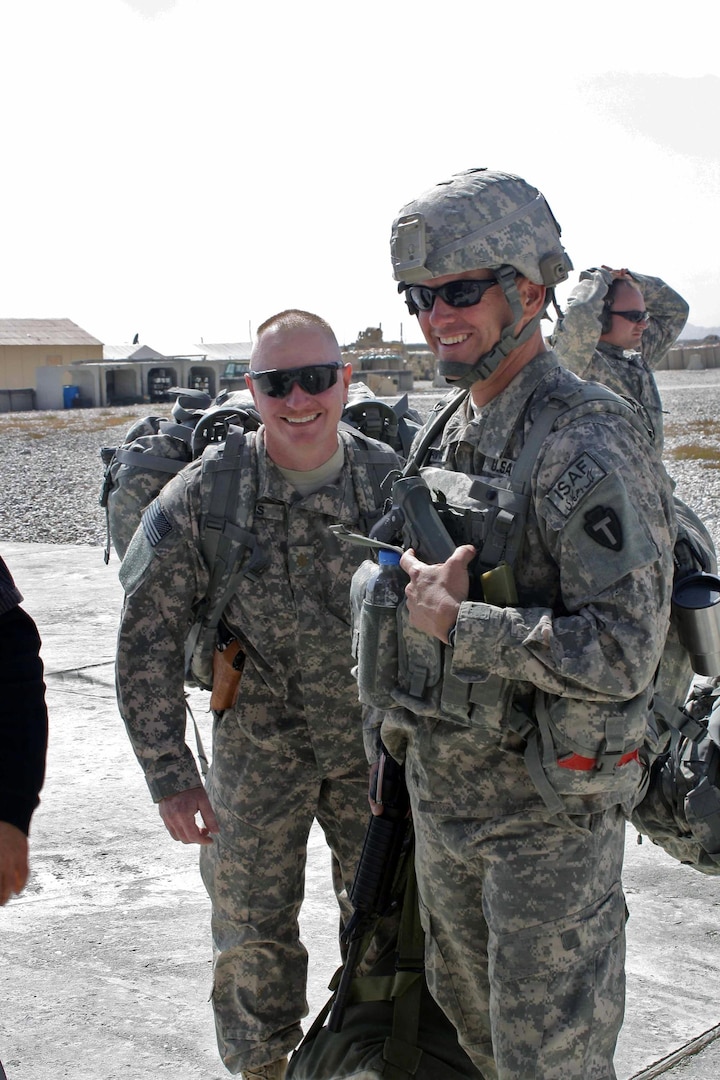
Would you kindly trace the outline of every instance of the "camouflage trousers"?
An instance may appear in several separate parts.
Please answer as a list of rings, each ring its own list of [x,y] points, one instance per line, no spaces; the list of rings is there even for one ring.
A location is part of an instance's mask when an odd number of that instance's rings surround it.
[[[596,813],[551,815],[539,798],[526,771],[520,747],[491,745],[481,754],[474,730],[431,718],[413,717],[399,710],[386,718],[382,733],[387,746],[405,741],[406,771],[416,835],[416,865],[422,922],[426,935],[427,976],[431,992],[457,1029],[461,1045],[488,1080],[614,1080],[614,1048],[624,1015],[625,901],[620,883],[625,839],[625,818],[617,805]]]
[[[219,1051],[224,1064],[232,1074],[282,1057],[297,1045],[302,1035],[301,1020],[307,1013],[306,991],[307,953],[299,938],[298,915],[303,898],[308,835],[314,818],[321,824],[332,853],[333,884],[343,922],[351,910],[347,895],[361,851],[369,815],[367,800],[368,772],[358,731],[358,767],[322,777],[306,756],[292,756],[250,743],[231,714],[225,714],[216,725],[208,792],[221,829],[213,844],[201,849],[200,868],[211,901],[214,966],[212,998]]]

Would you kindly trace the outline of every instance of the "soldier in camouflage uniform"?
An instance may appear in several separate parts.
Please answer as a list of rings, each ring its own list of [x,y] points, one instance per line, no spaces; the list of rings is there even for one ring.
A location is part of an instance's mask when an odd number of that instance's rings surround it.
[[[685,300],[660,279],[625,270],[615,270],[605,266],[582,271],[579,283],[569,296],[567,308],[553,334],[552,345],[565,365],[584,379],[605,384],[618,393],[631,396],[645,407],[653,424],[658,451],[662,452],[663,432],[662,405],[653,372],[658,367],[681,332],[687,320],[689,308]]]
[[[167,484],[137,530],[121,569],[126,596],[119,637],[117,668],[119,704],[131,740],[165,825],[174,839],[201,845],[201,873],[211,899],[215,956],[213,1001],[220,1054],[229,1072],[270,1080],[284,1077],[287,1053],[299,1042],[305,1004],[307,954],[299,939],[297,920],[303,894],[308,833],[314,816],[322,826],[333,854],[334,884],[343,919],[349,914],[348,892],[367,826],[367,770],[355,684],[350,673],[349,582],[363,550],[339,543],[327,526],[334,522],[358,529],[362,510],[379,505],[369,479],[368,458],[383,477],[399,465],[388,446],[338,428],[352,367],[342,363],[335,335],[325,322],[304,312],[283,312],[259,328],[248,382],[264,426],[245,435],[255,446],[256,475],[249,487],[256,495],[253,532],[268,561],[263,573],[245,578],[224,613],[225,628],[239,640],[246,656],[237,705],[215,716],[212,763],[206,793],[184,738],[183,645],[193,609],[207,588],[209,575],[198,546],[201,461],[192,464]]]
[[[604,1080],[615,1076],[612,1058],[624,1011],[624,898],[621,884],[626,808],[635,796],[641,772],[638,756],[649,718],[649,691],[669,622],[674,522],[670,486],[646,433],[627,416],[599,407],[561,422],[545,439],[533,470],[522,544],[513,565],[517,598],[503,605],[483,601],[475,572],[467,570],[477,550],[463,543],[446,562],[430,565],[406,549],[400,563],[410,577],[398,615],[401,636],[396,709],[386,710],[381,729],[383,744],[404,763],[417,840],[416,863],[430,990],[457,1027],[461,1043],[487,1079]],[[552,395],[572,392],[579,382],[545,346],[539,325],[552,289],[571,269],[556,222],[541,194],[517,176],[480,169],[457,175],[406,205],[392,226],[393,271],[447,380],[471,392],[433,443],[422,472],[431,488],[442,487],[447,505],[488,506],[498,503],[534,419]]]

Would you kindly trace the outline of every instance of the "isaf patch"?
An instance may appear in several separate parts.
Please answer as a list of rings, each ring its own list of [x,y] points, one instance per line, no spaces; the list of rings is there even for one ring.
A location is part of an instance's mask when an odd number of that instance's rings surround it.
[[[583,452],[571,464],[558,479],[548,493],[547,498],[566,519],[571,515],[580,501],[586,497],[608,474],[601,464],[588,452]]]
[[[166,515],[159,501],[155,499],[144,511],[141,518],[142,527],[148,541],[153,548],[157,546],[165,536],[169,534],[173,528],[172,523]]]
[[[621,523],[616,513],[611,507],[603,506],[596,506],[584,515],[585,524],[583,529],[589,537],[605,548],[615,551],[623,550],[623,532]]]

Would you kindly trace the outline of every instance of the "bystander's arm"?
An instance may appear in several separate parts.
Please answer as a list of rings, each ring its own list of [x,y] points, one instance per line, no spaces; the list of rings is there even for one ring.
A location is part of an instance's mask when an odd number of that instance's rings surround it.
[[[28,836],[32,814],[39,802],[39,795],[44,780],[47,739],[47,715],[42,662],[40,658],[40,638],[34,620],[21,608],[16,606],[0,615],[0,904],[4,904],[13,893],[19,893],[26,883],[28,872]]]
[[[602,317],[604,302],[613,278],[612,271],[605,268],[591,268],[581,273],[579,282],[568,298],[566,310],[559,320],[551,337],[552,346],[565,366],[581,377],[585,377],[591,365],[595,348],[602,333]]]
[[[637,285],[643,294],[645,306],[649,314],[649,324],[642,336],[642,357],[649,368],[656,369],[679,336],[685,326],[689,312],[689,305],[679,294],[659,278],[644,275],[628,270],[628,275]]]

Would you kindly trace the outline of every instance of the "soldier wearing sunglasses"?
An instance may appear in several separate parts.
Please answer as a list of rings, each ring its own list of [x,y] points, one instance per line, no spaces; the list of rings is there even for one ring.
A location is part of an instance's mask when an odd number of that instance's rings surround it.
[[[402,208],[392,227],[393,273],[454,395],[418,437],[407,469],[417,469],[437,496],[446,519],[467,538],[445,562],[430,564],[409,547],[400,559],[409,579],[398,613],[397,708],[365,719],[367,727],[404,766],[416,836],[416,869],[430,991],[457,1028],[462,1045],[487,1080],[515,1080],[519,1077],[612,1080],[615,1043],[623,1018],[625,903],[621,884],[626,808],[636,797],[642,771],[637,757],[649,724],[652,680],[663,649],[669,616],[675,526],[669,481],[636,414],[612,395],[581,415],[568,412],[536,440],[534,419],[554,413],[554,403],[576,399],[585,385],[546,348],[540,325],[554,288],[572,269],[555,219],[541,193],[516,175],[474,168],[432,188]],[[514,582],[491,596],[481,575],[491,557],[494,565],[511,559]],[[512,486],[514,470],[526,477],[521,490]]]
[[[367,826],[367,767],[356,686],[351,675],[349,585],[364,549],[339,542],[328,527],[335,522],[365,533],[384,509],[383,479],[400,465],[391,448],[339,425],[351,376],[330,326],[315,315],[286,310],[259,327],[247,381],[263,426],[245,434],[248,460],[238,474],[241,501],[254,493],[253,534],[266,563],[242,580],[225,611],[222,622],[227,637],[239,645],[244,664],[236,703],[215,713],[212,763],[206,791],[185,741],[182,641],[209,580],[198,546],[198,520],[201,513],[201,461],[189,466],[165,486],[158,501],[163,528],[145,532],[141,524],[126,557],[137,567],[126,599],[118,643],[119,706],[162,818],[173,839],[201,845],[201,872],[211,900],[215,959],[212,997],[219,1049],[227,1069],[249,1080],[283,1080],[288,1052],[301,1040],[301,1019],[306,1013],[307,954],[299,938],[297,920],[303,896],[308,834],[314,818],[321,824],[331,849],[333,882],[343,920],[351,914],[348,897]]]
[[[685,300],[662,280],[625,269],[616,270],[603,266],[582,271],[578,284],[569,296],[566,310],[559,320],[552,338],[553,344],[566,366],[585,379],[607,385],[618,393],[632,397],[645,407],[655,432],[656,445],[662,453],[663,435],[662,403],[653,373],[657,369],[680,334],[687,320],[689,308]]]

